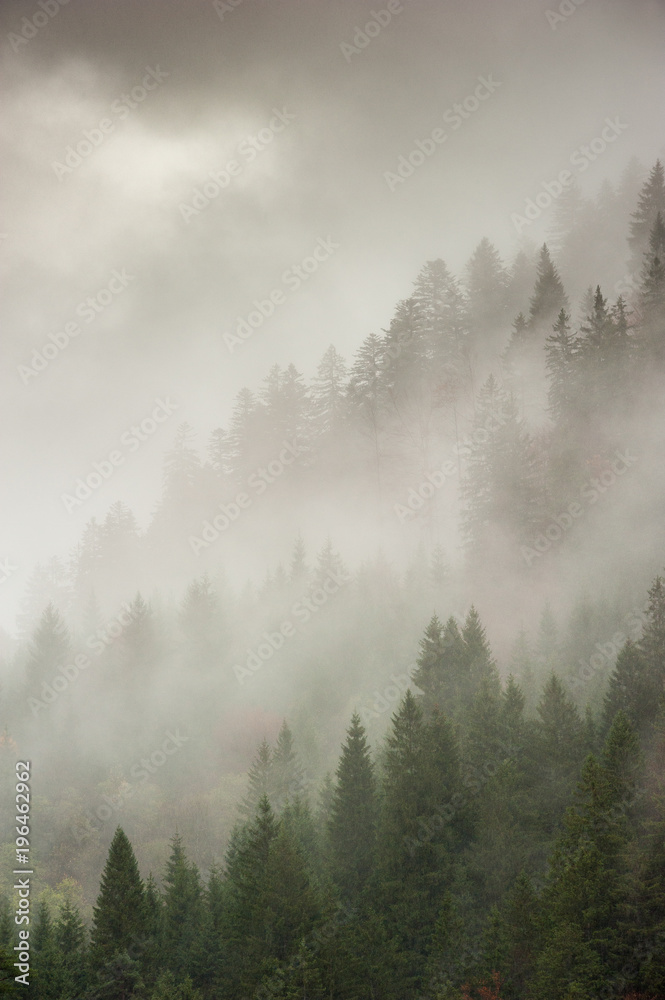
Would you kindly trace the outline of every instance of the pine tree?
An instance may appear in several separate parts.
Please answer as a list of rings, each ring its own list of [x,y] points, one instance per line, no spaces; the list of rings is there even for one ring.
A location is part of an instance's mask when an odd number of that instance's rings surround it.
[[[647,250],[649,236],[659,211],[665,219],[665,175],[661,161],[657,160],[640,192],[636,211],[632,215],[628,240],[632,255],[634,270],[639,270],[644,254]]]
[[[96,970],[101,971],[105,965],[130,948],[145,933],[144,891],[133,849],[123,830],[118,827],[112,840],[101,881],[100,892],[93,913],[93,924],[91,936],[91,962]]]
[[[516,562],[519,542],[528,543],[536,536],[541,506],[539,468],[533,442],[518,414],[514,397],[500,389],[494,377],[490,375],[478,397],[474,423],[475,433],[469,446],[461,492],[463,501],[462,526],[469,555],[473,558],[486,557],[494,539],[507,537],[514,547]]]
[[[54,943],[59,956],[57,976],[60,995],[73,996],[82,995],[87,985],[86,933],[85,926],[77,909],[67,899],[61,908],[54,930]]]
[[[475,337],[485,339],[488,334],[502,329],[506,321],[508,299],[508,274],[497,250],[487,238],[483,238],[474,251],[466,267],[467,279],[468,313],[469,325]]]
[[[664,216],[658,213],[651,233],[649,250],[645,255],[641,281],[639,301],[642,320],[638,335],[643,364],[647,366],[655,363],[661,369],[665,361],[665,338],[663,334],[663,325],[665,312],[665,226],[663,222]]]
[[[468,328],[465,299],[457,281],[452,275],[444,261],[438,259],[426,263],[416,279],[414,293],[416,334],[422,346],[427,363],[427,374],[429,383],[438,384],[451,368],[460,372],[468,356]]]
[[[522,628],[514,644],[511,652],[510,665],[511,676],[514,676],[523,694],[525,712],[530,717],[534,714],[536,703],[536,685],[534,672],[535,654],[526,631]]]
[[[183,600],[179,616],[180,623],[185,640],[191,650],[206,663],[212,655],[215,647],[216,633],[219,611],[219,599],[209,576],[205,573],[201,578],[193,581],[188,587]]]
[[[568,312],[569,304],[559,274],[551,259],[547,245],[543,244],[539,257],[535,287],[530,301],[529,324],[531,328],[545,330],[550,329],[562,309]]]
[[[162,957],[162,945],[164,934],[164,902],[157,886],[155,879],[151,873],[146,881],[144,891],[145,929],[143,938],[136,941],[130,952],[131,956],[139,959],[142,978],[148,986],[152,986],[157,978]]]
[[[164,463],[162,504],[169,516],[175,518],[183,518],[191,507],[201,482],[201,461],[194,446],[195,432],[189,424],[183,423],[178,427],[173,447],[166,453]]]
[[[333,793],[328,824],[331,857],[334,878],[346,898],[353,899],[361,892],[369,877],[373,862],[376,831],[377,809],[374,772],[364,729],[356,712],[352,717],[336,773],[337,781]]]
[[[31,970],[30,983],[32,990],[40,1000],[56,1000],[60,992],[60,956],[56,946],[54,926],[49,907],[46,901],[42,899],[38,906],[35,924],[30,940],[31,952]],[[5,945],[13,949],[14,943],[8,944],[3,936],[0,946]]]
[[[230,998],[251,995],[261,977],[263,964],[272,956],[268,928],[275,915],[267,910],[270,873],[270,857],[278,832],[278,824],[267,797],[260,800],[256,817],[247,828],[232,839],[227,851],[226,862],[225,896],[226,904],[223,916],[224,967],[223,996]]]
[[[160,650],[154,612],[138,592],[129,606],[130,621],[125,625],[118,643],[118,654],[120,661],[120,668],[125,687],[135,696],[139,693],[147,694],[150,680],[157,665]]]
[[[239,808],[242,815],[253,818],[256,814],[259,803],[265,795],[269,798],[273,795],[273,756],[271,748],[265,738],[259,746],[248,773],[248,790]]]
[[[412,297],[398,303],[394,316],[383,340],[383,380],[391,408],[398,408],[403,399],[409,396],[412,386],[420,384],[427,370],[427,347],[423,340],[422,331],[417,328],[418,305]]]
[[[613,310],[609,309],[598,285],[595,291],[592,310],[575,341],[577,384],[576,393],[582,417],[592,417],[607,411],[616,406],[617,400],[624,393],[623,386],[629,349],[629,343],[622,300]]]
[[[359,428],[370,434],[377,434],[379,417],[383,401],[383,385],[382,381],[383,359],[383,348],[381,340],[376,334],[370,334],[363,342],[357,352],[349,374],[347,390],[347,401],[349,412]]]
[[[328,437],[340,429],[344,420],[347,372],[345,362],[332,344],[325,353],[318,366],[311,390],[313,419],[319,436]]]
[[[487,942],[484,959],[484,970],[487,974],[496,969],[500,974],[503,984],[502,994],[508,1000],[521,1000],[525,996],[534,973],[542,932],[542,921],[541,904],[531,880],[526,872],[522,871],[507,894],[498,912],[493,935]]]
[[[477,610],[472,604],[461,632],[462,639],[465,647],[465,658],[467,666],[467,675],[469,679],[469,692],[472,696],[479,690],[482,682],[486,682],[493,693],[498,696],[500,689],[500,683],[497,668],[491,652],[485,629],[480,620]]]
[[[317,555],[316,562],[313,573],[313,587],[322,587],[332,576],[338,582],[348,576],[345,566],[337,550],[333,548],[331,538],[328,536],[325,544]]]
[[[306,550],[304,542],[300,534],[295,541],[292,554],[289,571],[289,581],[293,584],[297,584],[302,585],[306,581],[308,570],[306,559]]]
[[[574,405],[577,396],[576,379],[577,374],[576,363],[576,349],[575,340],[570,331],[570,316],[562,309],[553,328],[553,332],[546,340],[546,365],[549,377],[548,400],[550,413],[555,422],[570,421],[574,414]]]
[[[653,711],[655,691],[649,682],[645,660],[640,650],[631,640],[627,640],[620,652],[610,679],[608,689],[605,695],[603,711],[603,730],[608,731],[617,713],[621,710],[639,730],[643,730]]]
[[[662,877],[665,860],[665,705],[660,710],[654,725],[654,738],[649,753],[649,767],[648,782],[650,813],[646,822],[640,861],[640,879],[634,924],[636,928],[636,944],[634,952],[639,958],[639,969],[635,985],[644,991],[647,996],[665,995],[665,949],[662,944],[665,939],[665,882]]]
[[[530,246],[528,253],[523,249],[518,252],[509,270],[508,291],[508,315],[515,315],[526,312],[536,276],[536,271],[534,255]]]
[[[288,803],[303,794],[304,780],[303,770],[294,748],[293,737],[288,724],[284,721],[280,730],[272,758],[271,774],[273,795],[271,802],[276,813],[280,813]]]
[[[223,944],[222,937],[224,925],[224,909],[225,905],[223,872],[214,864],[209,873],[203,897],[203,912],[201,930],[193,951],[195,962],[196,981],[207,994],[217,988],[223,975]]]
[[[52,681],[53,677],[65,663],[70,649],[70,637],[65,622],[55,607],[51,602],[44,611],[38,627],[33,634],[26,673],[26,681],[30,696],[39,697],[42,683]]]
[[[633,838],[631,812],[636,780],[641,766],[638,742],[625,717],[619,714],[608,736],[601,761],[590,755],[583,768],[576,806],[568,809],[564,829],[551,860],[545,902],[548,917],[545,947],[539,958],[535,997],[567,996],[565,990],[574,988],[592,994],[617,978],[630,953],[631,902],[635,893],[630,861],[630,843]]]
[[[394,716],[383,756],[383,794],[378,843],[378,862],[376,892],[381,901],[397,967],[396,989],[403,995],[423,986],[426,978],[427,955],[435,922],[452,864],[452,854],[462,835],[465,818],[459,782],[459,761],[455,739],[448,722],[436,712],[427,725],[412,693],[408,691]]]
[[[584,746],[582,721],[577,710],[556,674],[552,673],[546,685],[537,708],[538,722],[535,734],[535,766],[541,793],[539,797],[539,814],[545,832],[552,833],[558,823],[573,788],[582,760]]]
[[[171,842],[172,846],[171,854],[167,863],[164,878],[164,905],[162,962],[180,979],[195,972],[192,966],[192,948],[201,935],[202,915],[202,893],[198,871],[195,866],[189,863],[186,857],[181,838],[176,835]]]
[[[253,392],[244,387],[235,398],[228,435],[230,473],[236,486],[244,485],[248,477],[256,468],[260,459],[257,453],[258,436],[261,420],[261,410]]]
[[[501,357],[502,367],[507,382],[514,391],[521,390],[523,396],[524,374],[525,364],[531,349],[532,341],[531,332],[524,314],[520,311],[515,318],[512,325],[511,335]]]

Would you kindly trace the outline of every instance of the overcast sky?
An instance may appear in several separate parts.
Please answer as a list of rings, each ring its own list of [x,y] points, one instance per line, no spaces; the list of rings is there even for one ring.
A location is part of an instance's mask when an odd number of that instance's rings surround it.
[[[578,177],[583,190],[595,191],[605,176],[616,180],[633,154],[649,167],[663,150],[662,120],[665,6],[662,0],[587,0],[556,20],[547,1],[403,2],[363,49],[342,51],[384,3],[242,0],[234,6],[210,0],[69,0],[68,4],[4,1],[0,14],[3,54],[1,263],[4,277],[2,390],[3,424],[0,555],[17,568],[0,587],[2,625],[10,624],[25,579],[38,559],[67,554],[88,519],[123,498],[145,524],[158,494],[162,456],[183,420],[196,426],[203,447],[211,429],[227,422],[234,394],[246,384],[254,388],[273,363],[293,363],[309,377],[331,341],[349,359],[367,333],[384,328],[425,260],[441,256],[458,272],[484,234],[510,258],[518,243],[510,218],[613,120],[622,124],[614,142]],[[176,411],[123,464],[93,498],[68,514],[60,496],[120,444],[122,433],[151,413],[159,396],[178,403]],[[252,337],[231,355],[222,337],[277,287],[286,298]],[[438,127],[447,138],[405,182],[388,184],[385,175]],[[318,241],[339,244],[297,290],[283,283],[283,273],[311,254]],[[224,190],[197,214],[183,209],[208,180],[232,161],[237,165]],[[38,351],[74,323],[80,332],[35,375],[20,374]],[[479,106],[462,120],[445,113],[474,94],[483,77]],[[525,235],[540,240],[552,218],[546,213]],[[98,315],[84,306],[111,282],[111,292],[97,300]],[[66,158],[67,148],[80,146],[81,162]]]

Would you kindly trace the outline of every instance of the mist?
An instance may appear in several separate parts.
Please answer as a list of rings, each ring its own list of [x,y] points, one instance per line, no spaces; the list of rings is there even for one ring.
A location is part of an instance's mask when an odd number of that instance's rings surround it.
[[[350,717],[357,712],[382,776],[389,772],[386,737],[410,690],[427,718],[433,696],[423,660],[428,623],[454,620],[472,634],[477,610],[502,699],[519,683],[530,726],[554,673],[575,711],[603,727],[620,649],[649,635],[649,589],[665,563],[662,305],[663,5],[655,0],[525,4],[397,2],[367,6],[260,0],[102,4],[97,0],[7,1],[0,12],[3,62],[1,267],[4,275],[3,468],[0,544],[0,698],[3,753],[32,761],[36,867],[32,893],[54,907],[68,897],[91,926],[102,866],[118,823],[132,842],[142,878],[163,871],[176,832],[204,879],[232,852],[262,741],[284,754],[284,722],[300,763],[294,796],[321,819]],[[571,777],[556,817],[529,856],[542,872],[575,784]],[[500,905],[517,871],[482,899]],[[466,718],[458,705],[449,711],[463,748]],[[11,870],[0,872],[0,894],[11,895]],[[9,812],[2,838],[9,851],[14,838]]]

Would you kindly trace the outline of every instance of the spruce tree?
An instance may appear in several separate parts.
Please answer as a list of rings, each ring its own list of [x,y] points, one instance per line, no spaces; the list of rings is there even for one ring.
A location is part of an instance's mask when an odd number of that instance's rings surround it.
[[[549,330],[562,309],[568,312],[569,304],[558,272],[552,261],[547,245],[543,243],[538,260],[536,281],[530,302],[529,317],[529,324],[532,329]]]
[[[78,910],[67,899],[61,908],[59,916],[54,928],[54,943],[58,953],[58,983],[60,995],[75,996],[84,994],[87,983],[87,969],[86,930]]]
[[[29,696],[40,697],[42,683],[52,681],[53,677],[65,663],[71,645],[68,629],[62,617],[52,602],[48,604],[41,617],[39,625],[33,635],[30,647],[26,675]]]
[[[538,807],[539,819],[546,834],[552,834],[556,828],[574,787],[584,753],[584,734],[582,721],[574,704],[567,694],[559,678],[553,673],[547,682],[537,708],[538,720],[534,736],[535,765],[538,785]]]
[[[508,302],[508,275],[498,251],[487,238],[483,238],[474,251],[466,267],[466,280],[469,324],[475,339],[485,340],[487,335],[503,328],[505,324]]]
[[[569,422],[574,414],[574,405],[577,397],[576,380],[577,375],[575,338],[570,334],[570,316],[561,309],[551,335],[546,340],[546,363],[549,379],[548,396],[549,410],[555,422]]]
[[[271,803],[276,813],[280,813],[289,802],[302,795],[304,786],[304,773],[294,747],[293,737],[287,722],[283,721],[273,752],[271,768],[272,794]]]
[[[321,358],[311,389],[313,419],[318,435],[327,438],[340,430],[344,420],[347,379],[347,370],[344,360],[332,344]]]
[[[269,743],[264,739],[259,746],[248,773],[248,790],[239,807],[240,814],[250,818],[254,818],[259,803],[264,796],[272,797],[273,791],[273,754]]]
[[[648,238],[659,212],[665,219],[665,175],[661,161],[657,160],[639,194],[637,207],[631,218],[630,233],[628,240],[632,255],[634,270],[639,270],[644,254],[648,248]]]
[[[269,928],[276,915],[268,910],[268,899],[270,892],[270,857],[280,828],[268,799],[265,795],[260,801],[255,819],[232,837],[226,856],[225,905],[222,919],[223,923],[224,961],[225,975],[222,987],[224,997],[232,998],[251,994],[261,979],[263,966],[272,956]]]
[[[172,841],[172,850],[166,866],[164,877],[164,904],[162,962],[179,978],[193,974],[192,959],[192,948],[199,938],[202,927],[202,893],[198,870],[187,860],[180,836],[176,835]]]
[[[337,779],[331,804],[328,830],[333,876],[346,899],[354,899],[363,889],[369,877],[373,865],[376,830],[376,793],[374,773],[365,731],[356,712],[352,717],[336,773]]]
[[[91,961],[95,969],[100,970],[120,954],[129,950],[137,939],[141,939],[145,932],[144,890],[135,856],[131,845],[123,830],[118,827],[112,840],[101,881],[99,896],[93,910],[93,923],[91,937]]]

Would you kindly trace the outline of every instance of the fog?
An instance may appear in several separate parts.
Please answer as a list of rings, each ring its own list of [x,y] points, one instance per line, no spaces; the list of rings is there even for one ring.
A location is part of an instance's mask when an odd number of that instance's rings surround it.
[[[53,780],[52,833],[42,835],[53,882],[70,872],[62,844],[81,812],[175,728],[192,740],[127,808],[141,868],[161,865],[167,840],[178,823],[201,866],[221,854],[256,744],[290,719],[313,791],[329,769],[350,714],[358,707],[374,740],[380,739],[397,704],[393,688],[405,689],[431,614],[462,619],[477,605],[504,680],[515,667],[514,644],[523,629],[536,649],[543,610],[551,607],[559,629],[561,671],[570,674],[643,603],[650,580],[663,566],[662,371],[647,372],[629,414],[611,409],[576,422],[584,465],[570,479],[558,467],[543,348],[557,312],[537,326],[539,346],[511,369],[505,355],[517,313],[528,317],[541,246],[546,241],[563,283],[574,336],[592,308],[584,294],[599,284],[610,308],[623,294],[634,326],[640,316],[640,272],[627,241],[639,193],[665,147],[662,119],[664,7],[655,0],[594,0],[563,5],[509,2],[357,4],[236,0],[229,2],[49,0],[53,9],[9,0],[2,5],[2,120],[3,422],[2,526],[0,530],[3,726],[41,769],[40,792]],[[469,260],[484,237],[498,250],[507,278],[501,309],[478,321],[474,342],[437,403],[413,381],[392,385],[381,411],[350,418],[302,409],[297,426],[264,415],[236,430],[234,457],[215,430],[233,431],[235,398],[245,387],[269,400],[268,373],[293,364],[311,389],[324,354],[333,344],[350,370],[370,333],[400,346],[396,314],[428,261],[444,260],[466,303]],[[551,485],[531,536],[498,519],[474,551],[464,533],[472,476],[467,460],[489,375],[512,397]],[[91,660],[48,706],[30,704],[57,668],[31,674],[29,643],[50,600],[70,629],[71,651],[86,650]],[[95,853],[76,870],[88,906],[114,822],[95,832]],[[133,644],[120,617],[139,592],[151,608],[150,629]],[[135,515],[138,532],[94,534],[119,500]],[[527,545],[579,500],[580,509],[542,551]],[[414,510],[408,500],[436,468],[445,480]],[[255,670],[247,658],[286,625],[282,643]],[[569,186],[584,203],[576,230],[565,231]],[[601,699],[612,662],[576,698]],[[189,606],[182,602],[204,575],[213,595]],[[97,632],[118,619],[120,636],[93,648]],[[595,475],[613,479],[592,499],[579,499]],[[300,536],[308,570],[289,568]],[[552,662],[534,652],[538,688]],[[615,453],[626,455],[620,473],[607,471]],[[301,610],[316,586],[322,605]],[[76,485],[97,471],[94,488]],[[128,512],[115,506],[116,528]]]

